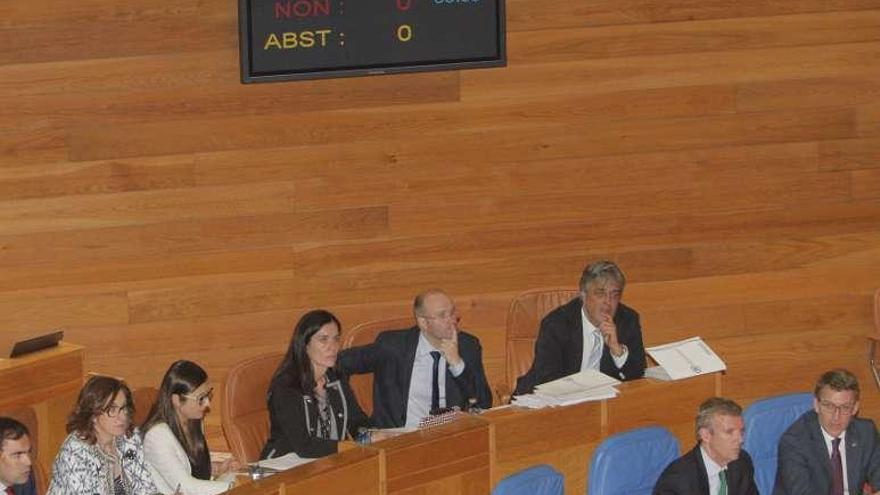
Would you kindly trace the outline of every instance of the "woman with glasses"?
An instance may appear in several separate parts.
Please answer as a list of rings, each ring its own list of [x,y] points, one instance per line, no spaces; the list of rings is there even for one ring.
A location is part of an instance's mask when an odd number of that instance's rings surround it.
[[[346,378],[338,375],[333,369],[339,351],[341,327],[338,319],[332,314],[324,310],[315,310],[305,314],[297,323],[286,354],[273,376],[268,393],[268,406],[270,418],[270,436],[260,458],[276,457],[292,452],[303,458],[323,457],[337,452],[338,442],[350,435],[355,435],[359,428],[369,425],[367,418],[354,397]]]
[[[105,376],[91,376],[82,389],[67,424],[68,437],[64,441],[54,462],[53,473],[48,492],[49,495],[85,494],[114,495],[152,495],[156,490],[145,462],[141,437],[134,429],[131,419],[134,408],[131,391],[121,380]]]
[[[213,387],[205,371],[198,365],[190,361],[181,360],[172,364],[163,378],[157,398],[143,426],[145,454],[148,466],[159,491],[164,494],[174,494],[177,490],[186,495],[210,495],[223,492],[228,489],[238,463],[230,460],[218,465],[213,470],[209,452],[203,432],[202,421],[213,397]],[[220,477],[212,481],[212,475]]]

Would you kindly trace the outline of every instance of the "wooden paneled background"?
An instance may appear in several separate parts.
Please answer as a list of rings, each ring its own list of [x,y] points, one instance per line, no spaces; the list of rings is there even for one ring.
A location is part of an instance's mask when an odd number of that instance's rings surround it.
[[[725,393],[746,403],[770,393],[808,389],[820,370],[837,365],[850,366],[864,379],[863,409],[880,413],[880,395],[867,378],[865,334],[872,330],[872,294],[880,282],[880,0],[508,0],[508,68],[256,85],[240,85],[235,0],[3,0],[0,14],[0,329],[19,333],[65,326],[68,340],[88,346],[86,369],[124,376],[134,385],[157,384],[168,363],[184,356],[204,364],[218,383],[238,359],[284,347],[296,318],[306,309],[324,306],[338,313],[347,329],[362,321],[406,314],[416,291],[437,285],[455,294],[467,328],[482,338],[490,380],[503,381],[505,312],[514,294],[533,287],[574,286],[585,261],[607,257],[617,260],[631,279],[624,299],[641,312],[648,345],[700,334],[729,362]]]

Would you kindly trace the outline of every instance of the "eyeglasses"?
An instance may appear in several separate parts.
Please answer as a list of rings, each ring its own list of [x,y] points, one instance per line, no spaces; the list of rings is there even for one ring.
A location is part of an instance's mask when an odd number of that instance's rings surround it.
[[[460,316],[456,310],[453,310],[447,313],[446,312],[431,316],[427,315],[422,315],[421,317],[429,320],[448,321],[453,321],[457,322],[460,321]]]
[[[820,401],[819,404],[820,408],[827,413],[831,414],[838,413],[843,416],[848,416],[854,413],[855,405],[856,404],[850,403],[838,405],[832,403],[828,401]]]
[[[181,396],[190,399],[196,400],[199,406],[204,406],[210,402],[213,398],[214,394],[214,390],[212,387],[208,392],[195,396],[191,394],[181,394]]]
[[[108,417],[113,418],[117,417],[121,412],[127,416],[131,416],[133,412],[133,407],[128,404],[121,406],[115,404],[111,404],[105,407],[103,411]]]

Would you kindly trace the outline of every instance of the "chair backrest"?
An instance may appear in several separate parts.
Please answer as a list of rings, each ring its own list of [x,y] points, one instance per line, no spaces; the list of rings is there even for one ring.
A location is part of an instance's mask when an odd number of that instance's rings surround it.
[[[755,469],[755,481],[760,494],[767,495],[772,493],[776,477],[777,463],[777,449],[780,438],[793,422],[813,406],[813,395],[809,393],[794,393],[763,399],[753,403],[744,411],[743,416],[745,428],[745,436],[743,448],[749,453],[753,461]]]
[[[0,412],[0,416],[10,417],[24,424],[28,431],[31,444],[31,449],[32,471],[36,485],[37,493],[46,493],[48,485],[48,477],[49,469],[40,462],[38,453],[39,437],[38,422],[36,414],[32,407]]]
[[[557,289],[535,289],[521,293],[514,298],[509,308],[507,318],[507,383],[511,390],[515,389],[517,378],[527,372],[531,366],[534,358],[534,344],[537,338],[541,320],[552,310],[568,302],[579,294],[578,290],[555,288]]]
[[[143,424],[157,399],[158,395],[158,388],[147,386],[149,387],[139,387],[132,391],[132,394],[135,407],[135,413],[132,419],[135,425],[139,427]]]
[[[542,464],[525,469],[507,477],[499,482],[493,490],[491,495],[564,495],[564,480],[563,475],[549,465]]]
[[[630,430],[611,436],[601,443],[594,452],[589,467],[589,484],[588,493],[596,495],[650,495],[659,477],[667,466],[679,456],[679,442],[666,428],[654,426]]]
[[[271,353],[253,357],[238,363],[231,368],[227,376],[223,398],[221,404],[221,420],[223,431],[233,455],[242,462],[252,462],[258,460],[262,449],[268,438],[270,426],[267,405],[267,391],[273,374],[283,358],[283,353]]]
[[[357,325],[348,332],[344,340],[343,348],[365,345],[373,342],[378,334],[386,330],[402,329],[412,327],[414,322],[411,316],[370,321]],[[368,416],[372,414],[373,406],[372,398],[373,388],[373,374],[351,375],[349,382],[360,406]]]
[[[874,297],[874,315],[875,331],[880,334],[880,289],[876,289]]]

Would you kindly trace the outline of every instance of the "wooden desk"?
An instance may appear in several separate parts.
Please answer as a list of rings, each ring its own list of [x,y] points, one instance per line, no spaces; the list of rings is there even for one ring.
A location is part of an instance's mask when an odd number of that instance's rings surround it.
[[[641,426],[660,425],[669,428],[678,438],[683,450],[689,449],[694,442],[694,421],[699,404],[705,399],[721,393],[721,373],[715,373],[682,381],[663,382],[646,379],[623,383],[618,387],[621,393],[617,398],[605,401],[584,403],[566,407],[531,410],[514,407],[490,411],[481,416],[492,424],[492,445],[494,457],[493,486],[503,478],[532,465],[543,463],[551,465],[565,475],[566,493],[585,493],[587,482],[587,466],[596,447],[609,435]]]
[[[324,495],[378,495],[382,493],[381,476],[382,459],[379,450],[368,448],[356,448],[274,475],[262,480],[249,482],[230,491],[230,495],[277,495],[317,493]]]
[[[443,494],[485,494],[491,492],[489,424],[479,417],[464,416],[452,423],[408,434],[374,443],[371,447],[379,449],[385,457],[385,474],[387,493],[426,494],[438,495]]]
[[[83,382],[83,369],[84,351],[82,347],[72,344],[62,342],[58,347],[48,349],[14,359],[0,359],[0,411],[7,411],[29,407],[33,407],[38,421],[38,443],[37,447],[38,459],[48,473],[58,449],[66,436],[66,418],[73,406]]]
[[[694,441],[694,420],[699,403],[707,398],[721,393],[721,374],[712,374],[676,382],[659,382],[646,379],[622,384],[620,396],[614,399],[564,407],[533,410],[512,407],[488,411],[480,416],[464,416],[453,423],[377,442],[368,447],[359,447],[250,485],[234,489],[233,495],[286,495],[290,493],[308,493],[310,488],[320,487],[322,492],[349,494],[353,493],[458,494],[487,494],[499,480],[524,468],[541,463],[551,464],[566,476],[566,493],[586,493],[588,463],[596,447],[609,435],[632,428],[657,424],[668,427],[678,438],[684,451],[690,449]]]
[[[465,416],[449,424],[381,441],[366,447],[357,447],[262,480],[245,484],[230,491],[230,495],[282,495],[306,493],[320,493],[324,495],[384,494],[388,493],[423,494],[463,494],[484,495],[490,492],[489,424],[483,420],[475,417]]]
[[[683,450],[689,450],[695,442],[694,422],[700,404],[708,398],[722,395],[722,373],[713,373],[678,381],[666,382],[645,379],[622,383],[618,388],[621,393],[617,398],[605,402],[607,409],[607,420],[603,433],[607,436],[633,428],[650,425],[661,425],[672,431],[682,444]]]

